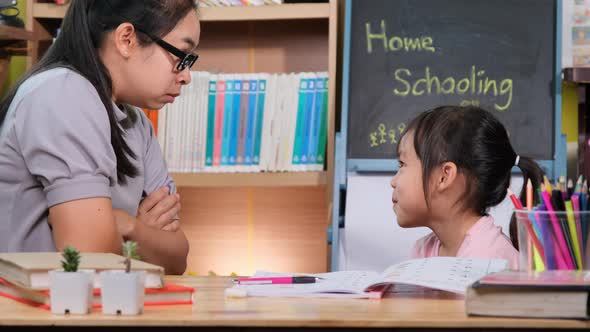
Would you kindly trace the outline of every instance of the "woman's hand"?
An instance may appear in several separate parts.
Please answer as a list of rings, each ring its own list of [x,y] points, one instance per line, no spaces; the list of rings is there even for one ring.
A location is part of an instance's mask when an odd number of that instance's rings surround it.
[[[180,226],[178,215],[181,208],[179,194],[169,194],[169,187],[163,187],[150,194],[141,201],[138,208],[137,219],[145,224],[161,230],[174,232],[178,230]]]

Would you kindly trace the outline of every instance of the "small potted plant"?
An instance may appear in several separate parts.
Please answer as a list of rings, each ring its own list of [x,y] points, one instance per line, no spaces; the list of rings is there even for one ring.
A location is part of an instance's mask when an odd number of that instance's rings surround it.
[[[100,273],[101,292],[102,310],[104,314],[119,315],[117,314],[128,315],[137,315],[143,312],[144,298],[144,293],[145,271],[131,271],[132,259],[140,259],[137,253],[137,242],[127,241],[123,243],[123,250],[125,270],[116,270],[104,271]]]
[[[50,284],[50,305],[52,313],[59,314],[87,314],[91,307],[92,293],[94,277],[94,270],[78,270],[80,259],[80,253],[74,248],[70,246],[65,246],[62,255],[62,270],[54,270],[49,272]]]

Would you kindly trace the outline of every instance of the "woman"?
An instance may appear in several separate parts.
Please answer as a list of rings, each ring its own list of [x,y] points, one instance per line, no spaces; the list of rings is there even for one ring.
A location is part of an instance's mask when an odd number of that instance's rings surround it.
[[[200,28],[193,0],[73,0],[64,19],[59,37],[40,61],[9,94],[0,106],[0,252],[15,251],[59,251],[67,244],[86,252],[109,252],[120,253],[122,240],[137,241],[143,260],[163,266],[168,274],[181,274],[185,271],[188,243],[177,218],[180,206],[174,183],[169,175],[150,122],[142,112],[134,107],[158,109],[171,102],[179,95],[182,86],[190,83],[190,68],[198,57],[193,52],[199,40]]]

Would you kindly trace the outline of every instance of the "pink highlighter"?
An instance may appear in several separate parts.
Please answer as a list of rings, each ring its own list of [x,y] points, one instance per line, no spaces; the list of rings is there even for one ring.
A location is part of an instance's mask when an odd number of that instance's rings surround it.
[[[287,277],[277,277],[243,278],[237,278],[237,284],[246,285],[252,285],[275,284],[302,284],[315,283],[318,278],[310,276],[291,276]]]

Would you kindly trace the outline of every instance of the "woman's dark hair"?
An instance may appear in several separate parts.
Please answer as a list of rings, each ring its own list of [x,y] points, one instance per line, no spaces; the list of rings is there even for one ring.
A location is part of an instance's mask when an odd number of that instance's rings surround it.
[[[490,112],[478,107],[442,106],[419,114],[409,125],[404,135],[413,134],[413,142],[416,153],[422,164],[423,187],[427,204],[429,190],[428,186],[431,173],[435,168],[445,162],[452,162],[457,165],[458,170],[467,176],[467,188],[463,196],[464,208],[472,210],[479,215],[486,215],[489,208],[499,204],[506,196],[510,183],[511,171],[517,160],[517,154],[511,145],[507,131],[501,123]],[[524,184],[520,196],[521,201],[525,202],[526,184],[530,178],[534,189],[539,186],[543,177],[543,171],[533,159],[520,155],[517,166],[523,172]],[[511,239],[517,249],[515,234],[512,230],[514,222],[511,222]],[[538,192],[534,191],[534,203],[539,201]]]
[[[20,85],[31,76],[56,67],[64,67],[72,69],[88,79],[95,88],[107,112],[111,130],[111,143],[117,159],[117,175],[119,183],[126,183],[125,176],[133,177],[137,176],[139,171],[133,164],[129,158],[137,158],[124,139],[124,132],[118,125],[113,107],[112,94],[112,80],[108,71],[99,56],[99,51],[107,32],[114,30],[122,23],[127,22],[132,23],[139,30],[143,31],[136,34],[142,46],[153,42],[146,34],[157,37],[161,37],[173,30],[177,23],[191,11],[197,9],[194,0],[72,0],[69,8],[63,20],[59,36],[38,63],[26,73],[7,95],[0,105],[0,124],[3,123],[9,108]],[[128,118],[121,125],[125,128],[130,128],[137,119],[135,112],[128,112]]]

